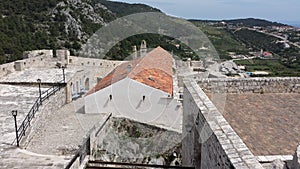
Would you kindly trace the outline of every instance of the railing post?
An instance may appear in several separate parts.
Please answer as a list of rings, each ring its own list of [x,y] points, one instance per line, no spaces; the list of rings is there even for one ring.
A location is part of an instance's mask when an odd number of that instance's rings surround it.
[[[29,111],[28,118],[28,124],[30,127],[30,113]]]
[[[63,76],[63,83],[65,83],[65,66],[62,66]]]
[[[22,123],[23,127],[23,136],[25,136],[25,129],[26,131],[25,127],[25,123],[24,122]]]
[[[40,105],[42,105],[42,99],[41,94],[42,96],[41,89],[41,79],[37,79],[37,81],[39,85],[39,95]]]
[[[15,125],[16,139],[17,143],[17,147],[19,147],[19,139],[18,134],[17,121],[16,117],[17,115],[17,110],[13,110],[12,113],[12,114],[14,118]]]

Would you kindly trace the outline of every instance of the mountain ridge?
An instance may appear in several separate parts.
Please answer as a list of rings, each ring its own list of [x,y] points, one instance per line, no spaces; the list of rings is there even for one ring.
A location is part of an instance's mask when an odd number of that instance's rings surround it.
[[[195,22],[199,21],[202,22],[210,22],[214,23],[219,22],[223,22],[237,25],[239,25],[237,24],[251,27],[256,26],[289,26],[286,24],[275,22],[269,21],[264,19],[254,18],[240,18],[238,19],[234,19],[216,20],[207,20],[195,19],[191,19],[188,21]]]
[[[0,0],[0,64],[9,62],[21,59],[24,51],[39,49],[56,49],[65,48],[70,50],[73,54],[80,49],[82,44],[84,44],[91,35],[104,25],[122,16],[142,12],[161,12],[160,10],[146,5],[138,4],[128,4],[119,2],[115,2],[103,0],[50,0],[46,1],[40,0],[16,0],[12,1]]]

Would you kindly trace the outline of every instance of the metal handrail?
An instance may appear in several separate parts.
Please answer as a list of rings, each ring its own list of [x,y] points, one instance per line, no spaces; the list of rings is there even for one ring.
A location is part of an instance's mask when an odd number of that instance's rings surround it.
[[[37,112],[39,108],[42,104],[42,102],[43,102],[51,96],[55,94],[55,93],[61,89],[61,85],[62,87],[65,83],[62,81],[59,82],[55,84],[57,85],[54,84],[53,87],[52,87],[48,89],[42,93],[42,98],[38,97],[29,111],[25,117],[21,124],[17,130],[18,140],[21,141],[22,137],[25,136],[26,129],[30,126],[30,123],[34,117],[36,112]]]
[[[148,164],[137,163],[121,162],[114,162],[102,161],[98,160],[92,161],[91,160],[87,163],[91,165],[90,167],[89,165],[85,168],[101,168],[101,166],[97,166],[97,164],[100,165],[109,165],[124,166],[120,168],[128,168],[128,167],[132,168],[164,168],[181,169],[195,169],[195,167],[191,166],[170,166],[166,165]],[[126,166],[128,166],[127,167],[123,167]],[[112,168],[114,168],[113,166]]]

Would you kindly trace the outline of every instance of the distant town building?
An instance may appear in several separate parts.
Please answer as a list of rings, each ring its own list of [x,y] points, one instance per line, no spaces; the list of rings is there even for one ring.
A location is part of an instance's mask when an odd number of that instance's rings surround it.
[[[265,59],[269,59],[273,58],[273,54],[271,52],[265,51],[266,52],[262,52],[261,57],[261,58]]]

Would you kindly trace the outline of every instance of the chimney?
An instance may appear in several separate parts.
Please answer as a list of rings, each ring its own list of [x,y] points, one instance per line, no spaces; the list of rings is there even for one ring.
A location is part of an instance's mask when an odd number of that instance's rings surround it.
[[[130,64],[128,64],[126,69],[128,74],[129,73],[130,73],[132,69],[132,65]]]
[[[133,60],[137,58],[137,53],[138,55],[137,51],[137,47],[135,46],[133,46],[133,57],[132,55],[133,59]]]
[[[146,41],[144,40],[142,40],[140,51],[140,56],[142,57],[146,55],[147,53],[147,48]]]

